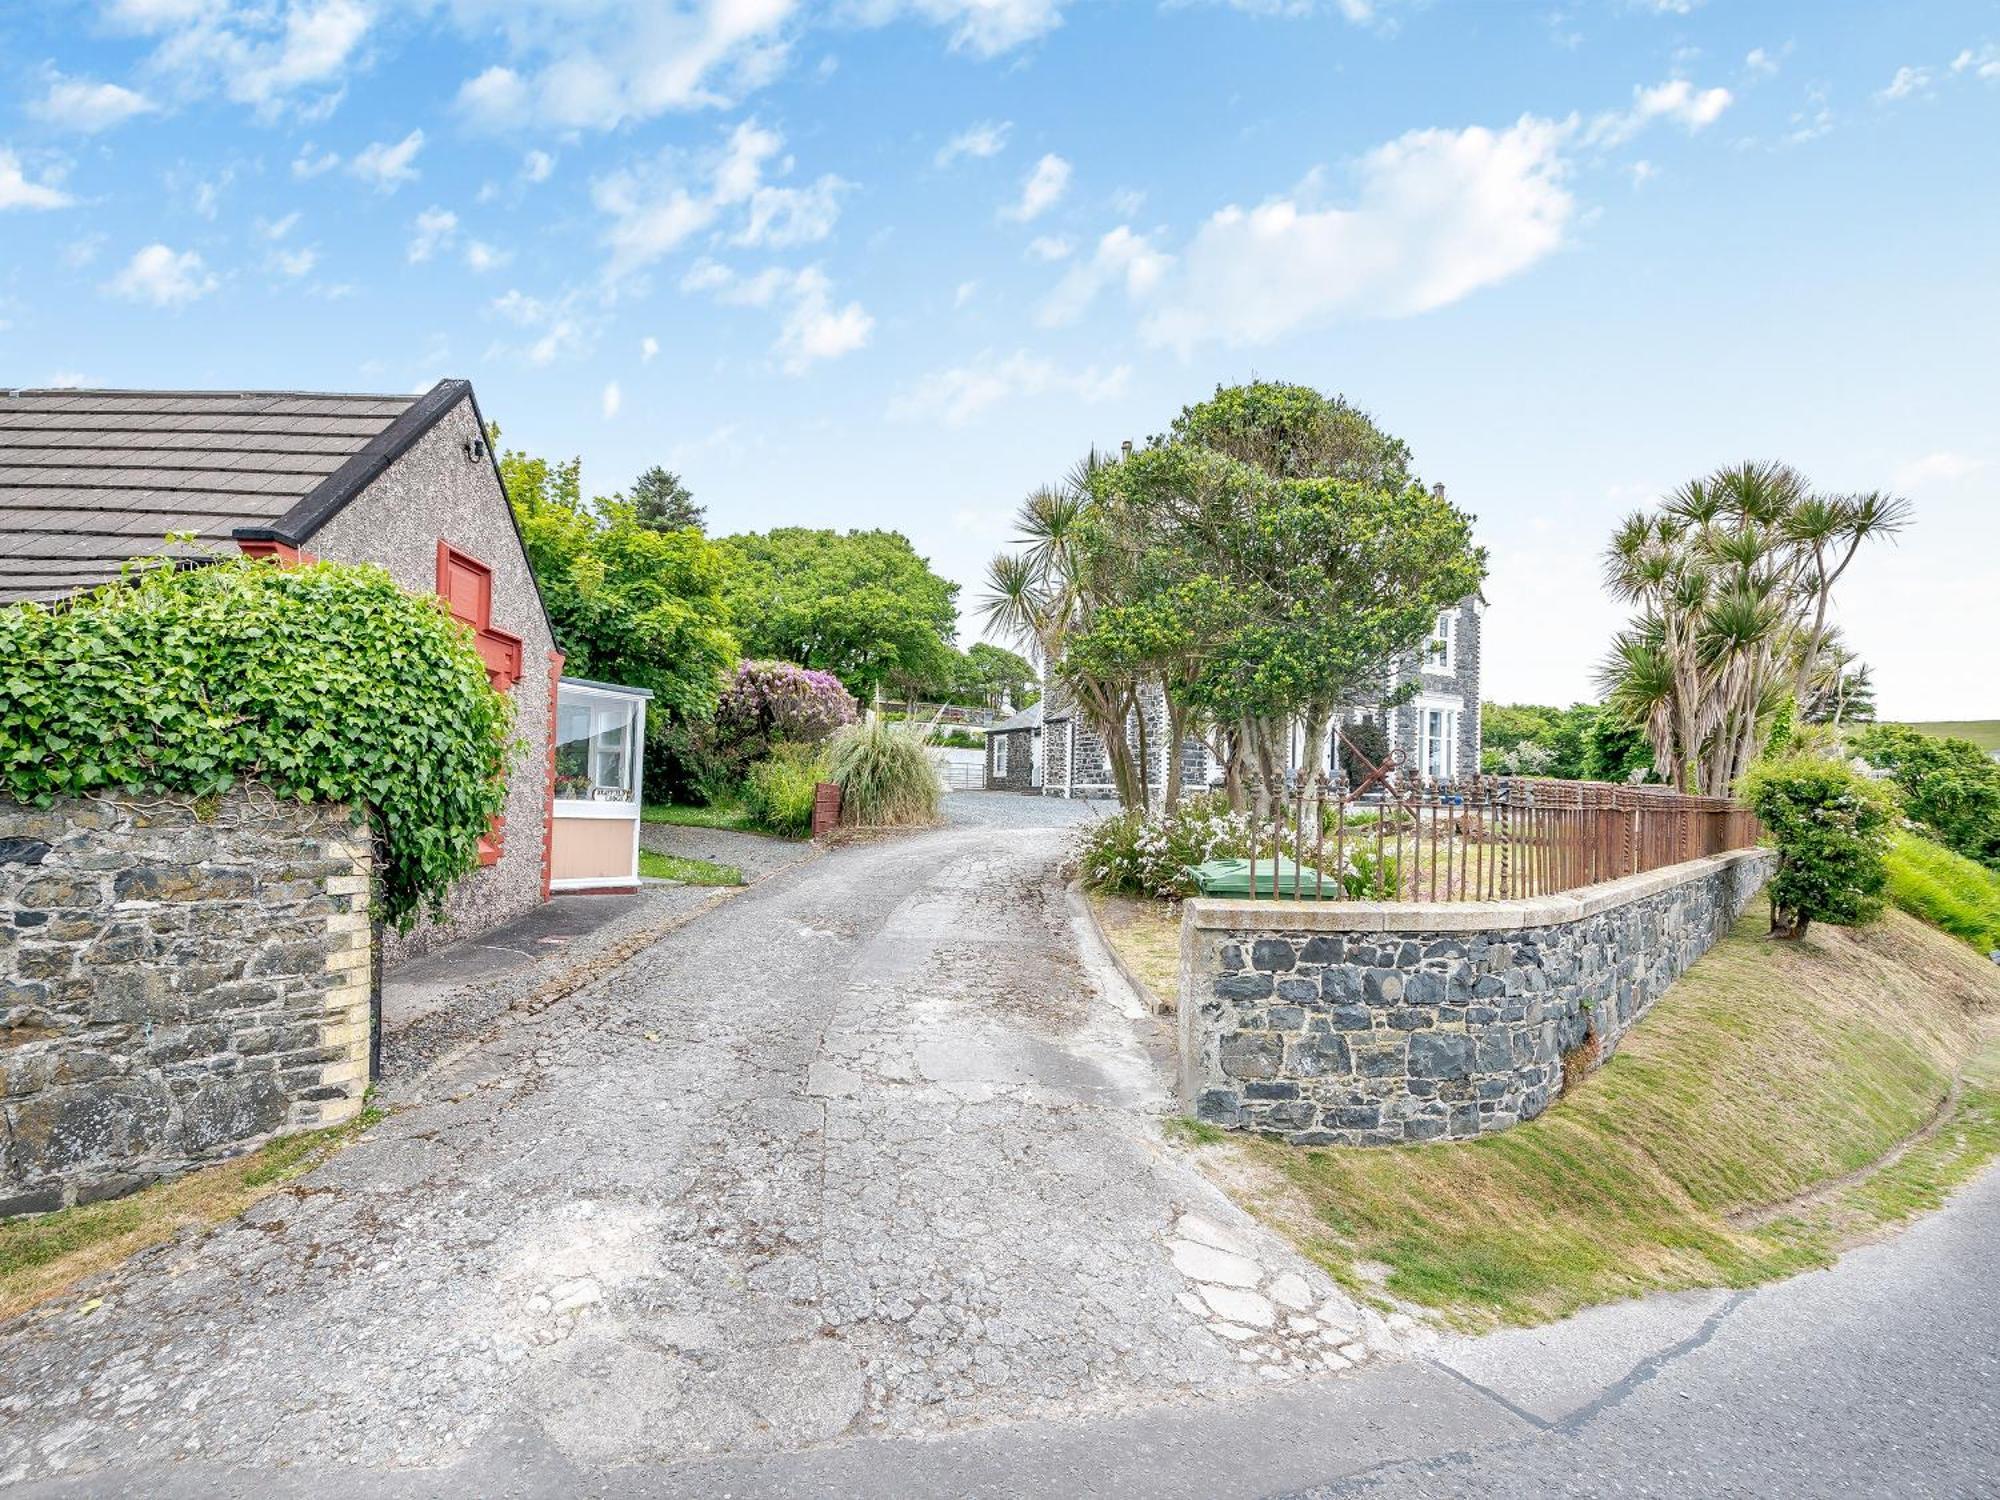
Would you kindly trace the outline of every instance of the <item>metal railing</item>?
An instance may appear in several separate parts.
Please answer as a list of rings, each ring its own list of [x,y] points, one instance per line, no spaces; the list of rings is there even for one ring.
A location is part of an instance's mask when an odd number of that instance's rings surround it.
[[[1763,828],[1753,813],[1727,798],[1688,796],[1667,788],[1524,778],[1478,777],[1455,781],[1418,779],[1392,786],[1374,778],[1357,794],[1341,776],[1291,774],[1267,787],[1254,774],[1245,782],[1252,818],[1249,890],[1255,895],[1289,899],[1441,902],[1516,899],[1554,894],[1758,844]]]

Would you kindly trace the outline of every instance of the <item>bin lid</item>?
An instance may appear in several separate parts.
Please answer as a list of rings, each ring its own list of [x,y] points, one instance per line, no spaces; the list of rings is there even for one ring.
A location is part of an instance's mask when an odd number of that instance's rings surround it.
[[[1281,853],[1275,866],[1269,857],[1256,860],[1256,895],[1264,897],[1292,898],[1295,882],[1299,899],[1344,900],[1346,895],[1337,877],[1328,873],[1321,891],[1320,872],[1313,867],[1301,865]],[[1205,897],[1249,898],[1251,894],[1251,861],[1243,858],[1213,859],[1187,868],[1187,873]]]

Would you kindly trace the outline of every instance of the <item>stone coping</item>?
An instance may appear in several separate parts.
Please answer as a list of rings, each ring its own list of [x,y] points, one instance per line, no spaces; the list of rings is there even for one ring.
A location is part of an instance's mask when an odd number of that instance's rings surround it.
[[[1245,899],[1191,898],[1184,903],[1184,926],[1197,930],[1315,932],[1419,931],[1433,933],[1530,929],[1556,926],[1589,917],[1750,861],[1768,858],[1772,851],[1759,847],[1705,857],[1559,894],[1532,898],[1475,902],[1327,902]]]

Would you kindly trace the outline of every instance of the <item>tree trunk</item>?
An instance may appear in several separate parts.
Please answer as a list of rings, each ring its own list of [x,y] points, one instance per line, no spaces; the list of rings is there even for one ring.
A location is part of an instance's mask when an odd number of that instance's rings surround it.
[[[1182,748],[1189,716],[1188,711],[1168,696],[1165,701],[1168,744],[1166,751],[1165,774],[1165,809],[1170,815],[1177,806],[1183,792]]]
[[[1769,936],[1779,941],[1797,941],[1803,939],[1809,926],[1809,917],[1796,909],[1783,907],[1774,898],[1771,903],[1771,926]]]

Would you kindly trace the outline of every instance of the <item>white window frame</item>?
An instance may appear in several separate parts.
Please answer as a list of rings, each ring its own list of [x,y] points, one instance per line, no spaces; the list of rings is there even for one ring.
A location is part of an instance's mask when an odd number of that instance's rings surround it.
[[[1454,608],[1440,613],[1425,648],[1422,670],[1439,675],[1452,675],[1456,669],[1456,639],[1459,623],[1458,610]]]
[[[1456,695],[1423,694],[1414,699],[1415,716],[1413,753],[1416,773],[1427,779],[1455,780],[1458,774],[1459,736],[1464,710],[1463,700]],[[1441,769],[1433,771],[1429,752],[1432,744],[1430,717],[1434,713],[1441,716]]]
[[[1009,754],[1011,734],[1002,733],[994,736],[993,773],[995,779],[1003,779],[1009,774]]]
[[[561,720],[560,708],[565,699],[595,707],[615,706],[630,710],[629,739],[627,747],[628,800],[621,801],[556,797],[552,803],[555,817],[628,819],[637,824],[640,817],[646,699],[633,694],[618,693],[559,682],[557,723],[551,726],[551,733],[560,746]]]

